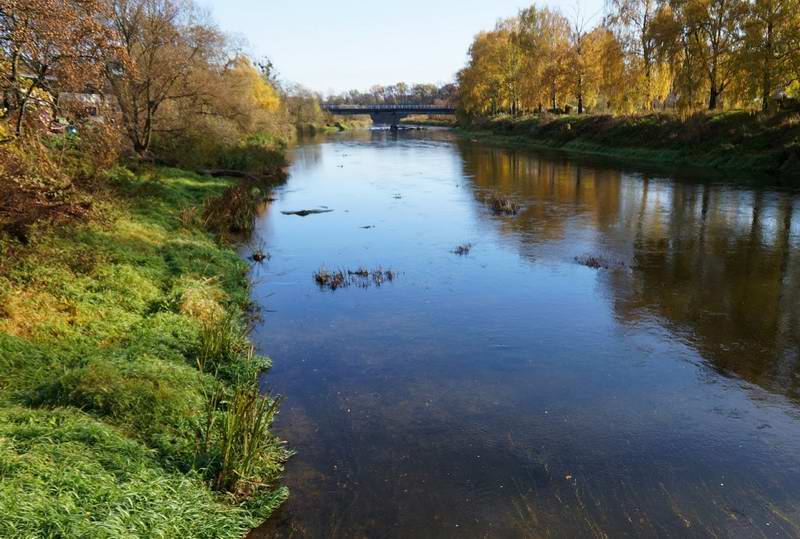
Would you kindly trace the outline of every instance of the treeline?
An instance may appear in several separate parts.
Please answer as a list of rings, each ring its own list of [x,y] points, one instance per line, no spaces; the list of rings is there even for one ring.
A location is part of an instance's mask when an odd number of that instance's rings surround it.
[[[686,111],[749,108],[767,111],[790,101],[800,93],[800,0],[609,0],[604,18],[592,27],[578,15],[571,21],[557,10],[535,6],[522,10],[517,16],[499,22],[494,30],[477,35],[469,51],[469,63],[459,74],[460,108],[468,116],[540,112],[549,109],[557,112],[586,111],[625,113],[670,110]]]
[[[387,86],[375,85],[365,92],[357,90],[351,90],[338,95],[329,96],[325,102],[334,105],[370,105],[393,104],[436,105],[446,106],[457,104],[458,94],[458,87],[454,84],[446,84],[439,86],[432,84],[409,84],[401,82],[396,84]]]
[[[215,166],[258,169],[266,155],[259,155],[270,143],[293,136],[292,118],[271,76],[271,63],[251,60],[192,1],[166,0],[0,0],[0,90],[3,99],[2,118],[8,127],[8,136],[21,137],[28,133],[57,133],[64,129],[79,132],[84,139],[93,137],[111,152],[110,141],[118,142],[117,150],[187,166]]]

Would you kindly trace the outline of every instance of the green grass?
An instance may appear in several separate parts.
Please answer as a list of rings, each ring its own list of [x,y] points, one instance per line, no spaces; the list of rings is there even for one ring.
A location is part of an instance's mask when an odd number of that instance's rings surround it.
[[[754,114],[748,111],[734,111],[714,114],[700,113],[684,118],[671,114],[655,114],[632,116],[591,115],[577,116],[562,116],[544,120],[535,116],[514,118],[503,116],[462,126],[461,131],[464,136],[492,143],[527,146],[609,157],[622,160],[677,166],[709,167],[771,173],[791,177],[800,176],[800,112],[785,112],[769,115]]]
[[[455,117],[445,116],[414,115],[414,116],[406,117],[399,122],[403,125],[411,125],[437,127],[455,127],[457,123]]]
[[[270,362],[252,353],[244,327],[244,312],[248,304],[247,267],[232,248],[205,231],[198,217],[209,199],[221,196],[234,182],[163,168],[142,170],[138,175],[122,168],[110,172],[104,187],[95,193],[92,219],[58,227],[41,222],[31,230],[29,246],[0,235],[0,514],[0,537],[237,537],[262,522],[287,495],[278,482],[288,450],[268,432],[272,416],[251,418],[260,438],[258,450],[248,455],[247,477],[219,480],[229,434],[221,426],[230,415],[229,398],[254,386],[257,373]],[[213,372],[197,370],[200,359],[217,367]],[[210,335],[224,332],[224,342],[209,343]],[[224,484],[229,492],[213,492],[212,483]],[[209,387],[215,388],[214,407],[209,409]],[[267,396],[262,406],[275,406]]]
[[[307,135],[324,134],[333,134],[346,131],[369,128],[372,124],[370,116],[337,116],[326,123],[305,124],[298,126],[298,131]]]

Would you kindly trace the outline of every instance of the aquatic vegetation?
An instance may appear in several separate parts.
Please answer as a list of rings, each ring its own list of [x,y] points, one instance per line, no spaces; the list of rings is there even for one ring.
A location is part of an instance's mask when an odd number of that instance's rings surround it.
[[[579,264],[594,269],[603,269],[607,270],[616,267],[625,267],[625,263],[621,261],[611,261],[601,256],[585,255],[583,256],[576,256],[575,261]]]
[[[249,258],[255,262],[261,263],[270,259],[271,255],[261,250],[256,250]]]
[[[348,271],[348,275],[362,277],[369,277],[370,273],[370,271],[366,268],[362,267],[354,271]]]
[[[376,270],[372,271],[371,276],[372,280],[375,285],[379,287],[385,282],[391,282],[395,280],[396,274],[393,270],[384,270],[379,268]]]
[[[326,288],[331,290],[335,290],[343,286],[347,286],[349,282],[348,277],[345,272],[340,270],[334,271],[329,271],[323,267],[319,271],[315,272],[314,277],[315,282],[322,288]]]
[[[453,253],[460,256],[464,256],[468,255],[471,251],[473,247],[471,243],[466,243],[458,246],[453,250]]]
[[[372,285],[379,287],[387,282],[392,282],[397,278],[397,273],[392,270],[386,270],[379,268],[372,270],[362,267],[355,270],[338,270],[332,271],[323,267],[312,275],[314,280],[321,289],[326,289],[334,291],[340,288],[345,288],[353,286],[361,288],[368,288]]]
[[[489,197],[488,202],[495,214],[512,216],[517,215],[521,207],[513,200],[495,193]]]

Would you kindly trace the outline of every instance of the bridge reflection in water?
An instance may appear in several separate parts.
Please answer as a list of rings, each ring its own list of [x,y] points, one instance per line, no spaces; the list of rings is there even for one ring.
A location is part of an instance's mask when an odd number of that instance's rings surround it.
[[[442,106],[403,104],[395,105],[322,105],[323,110],[335,115],[369,115],[372,119],[373,123],[379,125],[389,125],[393,127],[398,126],[401,120],[409,116],[418,115],[454,115],[456,111],[455,108]]]

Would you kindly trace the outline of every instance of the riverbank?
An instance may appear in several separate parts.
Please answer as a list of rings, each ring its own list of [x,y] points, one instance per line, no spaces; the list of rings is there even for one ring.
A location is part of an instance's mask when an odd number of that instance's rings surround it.
[[[800,177],[800,113],[787,112],[766,116],[739,111],[715,114],[697,114],[684,120],[673,115],[659,114],[636,116],[562,116],[549,119],[534,117],[513,118],[505,116],[458,126],[462,136],[485,143],[558,150],[579,154],[602,156],[620,160],[671,166],[709,167],[774,174],[793,179]]]
[[[372,122],[369,116],[363,117],[357,116],[345,118],[337,117],[332,121],[322,124],[312,123],[314,124],[302,124],[297,127],[299,133],[307,135],[330,134],[358,129],[367,128],[371,126]]]
[[[289,451],[267,430],[277,410],[276,400],[259,395],[258,376],[270,361],[255,354],[247,338],[248,266],[221,236],[244,231],[265,188],[166,168],[144,168],[136,173],[117,166],[89,185],[74,188],[70,203],[81,210],[65,221],[43,220],[34,224],[18,237],[0,234],[0,506],[0,536],[35,536],[240,537],[263,522],[289,494],[278,482]]]
[[[416,115],[405,118],[400,121],[400,125],[412,125],[432,127],[456,127],[457,123],[455,117],[432,116],[424,115]]]

